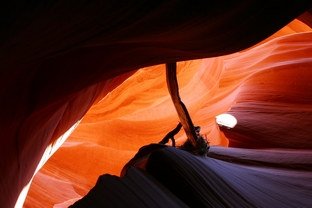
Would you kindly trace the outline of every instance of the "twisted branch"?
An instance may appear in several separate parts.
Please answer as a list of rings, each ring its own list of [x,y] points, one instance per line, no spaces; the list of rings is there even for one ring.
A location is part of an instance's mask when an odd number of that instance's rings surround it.
[[[193,146],[196,147],[196,141],[197,137],[195,132],[193,123],[185,105],[184,104],[180,99],[179,90],[176,74],[176,63],[167,63],[166,66],[166,76],[167,86],[173,102],[181,123],[189,140],[190,140]]]

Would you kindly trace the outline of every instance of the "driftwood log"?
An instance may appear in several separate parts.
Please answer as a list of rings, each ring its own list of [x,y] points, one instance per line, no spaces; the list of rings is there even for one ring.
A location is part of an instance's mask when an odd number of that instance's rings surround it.
[[[196,139],[197,137],[195,132],[193,123],[186,107],[183,102],[182,102],[179,94],[179,90],[176,73],[176,67],[177,69],[176,63],[167,63],[166,66],[166,76],[167,86],[174,105],[180,120],[180,122],[182,125],[189,140],[190,140],[194,147],[196,147]]]

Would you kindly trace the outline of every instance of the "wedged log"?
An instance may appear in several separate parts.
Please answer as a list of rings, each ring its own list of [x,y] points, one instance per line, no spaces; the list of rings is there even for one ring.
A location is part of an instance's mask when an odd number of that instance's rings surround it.
[[[181,123],[184,129],[188,139],[192,142],[193,146],[196,147],[196,135],[194,130],[194,126],[190,116],[186,107],[182,101],[179,94],[179,89],[176,74],[176,63],[167,63],[166,66],[166,79],[169,92],[178,115]]]

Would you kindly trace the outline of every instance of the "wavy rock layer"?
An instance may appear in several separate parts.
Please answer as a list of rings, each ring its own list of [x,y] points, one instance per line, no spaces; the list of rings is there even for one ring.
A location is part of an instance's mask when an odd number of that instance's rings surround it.
[[[1,24],[0,69],[1,120],[0,203],[4,207],[12,207],[17,203],[23,204],[29,185],[31,184],[24,207],[58,207],[73,202],[86,194],[94,185],[99,175],[106,173],[118,175],[123,167],[142,145],[157,142],[178,123],[178,119],[166,89],[164,63],[178,61],[178,77],[181,96],[189,111],[195,124],[202,126],[202,133],[207,134],[212,145],[251,148],[276,148],[311,149],[310,129],[311,117],[310,85],[311,53],[311,10],[296,18],[312,6],[310,1],[284,3],[282,8],[278,2],[264,2],[254,3],[219,1],[207,4],[182,3],[171,1],[164,3],[135,3],[75,2],[75,6],[58,0],[52,4],[21,2],[19,6],[9,3],[1,8],[11,12]],[[219,129],[214,116],[228,111],[238,119],[238,125],[233,129]],[[182,131],[177,137],[177,143],[181,143],[186,139]]]

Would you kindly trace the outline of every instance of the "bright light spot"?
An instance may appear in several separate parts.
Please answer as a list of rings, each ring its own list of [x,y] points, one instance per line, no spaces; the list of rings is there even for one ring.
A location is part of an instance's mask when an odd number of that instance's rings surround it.
[[[223,126],[227,128],[233,128],[237,123],[237,119],[233,116],[229,114],[221,114],[217,116],[216,117],[216,122],[221,126]]]

